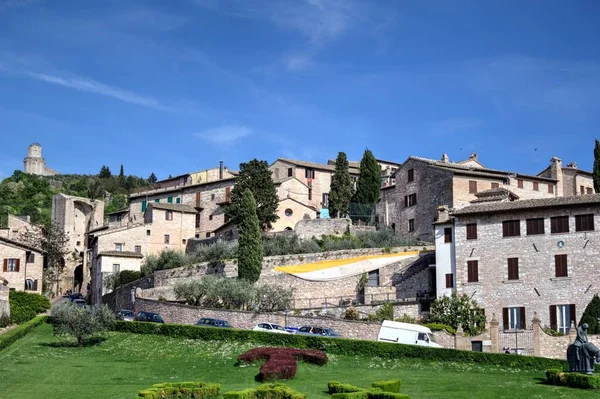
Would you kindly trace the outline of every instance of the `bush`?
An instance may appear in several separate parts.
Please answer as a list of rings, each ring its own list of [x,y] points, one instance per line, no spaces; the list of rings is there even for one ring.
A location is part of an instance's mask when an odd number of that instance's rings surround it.
[[[421,318],[417,317],[413,317],[406,314],[404,314],[400,317],[395,319],[394,321],[399,322],[414,324],[422,324],[422,322]]]
[[[328,383],[328,392],[331,396],[332,395],[336,393],[349,393],[362,391],[364,389],[348,384],[344,384],[340,382],[336,381],[331,381],[329,382]]]
[[[0,316],[0,328],[4,328],[10,325],[10,316],[6,315],[7,314],[2,314],[2,316]]]
[[[382,381],[377,381],[373,382],[371,386],[374,388],[378,388],[385,392],[399,393],[400,392],[401,384],[401,380],[384,380]]]
[[[600,388],[600,376],[596,375],[588,375],[572,372],[564,372],[560,369],[550,369],[546,371],[546,378],[548,383],[552,385],[558,385],[567,386],[572,388],[591,389],[596,389]]]
[[[324,352],[317,350],[304,350],[289,348],[282,348],[265,347],[253,349],[238,356],[238,362],[243,364],[246,363],[253,363],[259,360],[267,360],[261,367],[257,380],[262,381],[272,381],[280,379],[290,379],[295,376],[297,368],[297,361],[301,360],[308,363],[320,365],[326,364],[328,360],[327,356]]]
[[[401,382],[400,380],[390,380],[388,381],[377,381],[372,383],[372,387],[369,389],[365,389],[348,384],[344,384],[336,381],[332,381],[328,383],[328,391],[332,398],[347,399],[410,399],[409,395],[399,393]]]
[[[352,306],[351,305],[350,307],[346,308],[344,314],[344,319],[349,320],[359,320],[360,316],[358,309]]]
[[[370,321],[375,321],[394,320],[394,309],[392,303],[384,303],[381,307],[377,309],[375,313],[371,315],[368,315],[367,320]]]
[[[559,336],[564,336],[565,334],[561,332],[555,330],[551,328],[543,328],[543,331],[547,334],[554,337]]]
[[[598,316],[600,313],[600,297],[596,293],[592,299],[587,306],[580,319],[578,326],[580,326],[584,323],[588,323],[588,334],[596,334],[600,333],[600,326],[598,323]]]
[[[306,396],[283,384],[277,383],[272,384],[264,384],[254,388],[247,389],[243,391],[231,391],[224,393],[224,399],[306,399]]]
[[[197,246],[194,250],[190,257],[195,262],[207,262],[212,265],[218,265],[223,264],[226,260],[237,258],[238,245],[237,241],[229,241],[217,240],[216,242],[209,244]]]
[[[189,399],[210,399],[220,397],[220,384],[210,384],[202,382],[183,382],[181,383],[171,383],[155,384],[150,388],[139,392],[136,399]]]
[[[112,311],[105,305],[98,307],[89,307],[83,308],[69,303],[57,306],[52,311],[52,322],[54,330],[54,334],[60,336],[71,336],[77,339],[78,346],[82,346],[86,339],[101,333],[114,327],[115,317]]]
[[[20,324],[33,319],[36,315],[47,311],[51,306],[49,299],[42,295],[20,291],[9,291],[9,300],[11,312],[11,323]]]
[[[171,269],[182,267],[191,263],[191,260],[181,251],[167,249],[163,249],[159,255],[150,254],[145,257],[141,267],[141,271],[143,276],[149,275],[155,272],[155,271]]]
[[[428,324],[423,324],[424,326],[429,328],[433,331],[439,331],[444,330],[449,334],[453,335],[457,332],[456,331],[453,327],[445,324],[439,323],[426,323]]]
[[[450,297],[445,295],[437,299],[431,304],[430,311],[430,320],[435,323],[439,323],[448,325],[456,329],[460,320],[463,329],[466,335],[474,336],[479,334],[484,330],[486,319],[483,311],[476,301],[470,298],[468,294],[458,295],[455,293]]]
[[[17,327],[11,330],[0,335],[0,350],[4,349],[14,342],[28,333],[33,329],[47,321],[48,317],[46,316],[38,316],[33,319],[24,323]]]
[[[189,339],[198,339],[207,341],[248,342],[269,346],[292,347],[302,349],[317,349],[333,354],[351,356],[359,356],[378,357],[387,359],[408,358],[417,358],[442,362],[465,362],[524,369],[543,370],[550,368],[562,368],[567,366],[567,361],[529,356],[507,356],[503,354],[468,351],[412,345],[408,345],[371,341],[340,338],[333,339],[314,336],[276,334],[246,330],[228,329],[220,329],[185,325],[126,322],[116,321],[116,331],[145,334],[156,334]]]

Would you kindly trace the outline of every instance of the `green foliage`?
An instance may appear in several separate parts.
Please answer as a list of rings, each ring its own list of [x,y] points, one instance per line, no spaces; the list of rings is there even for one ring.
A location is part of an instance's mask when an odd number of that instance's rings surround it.
[[[551,336],[564,336],[565,334],[561,332],[555,330],[551,328],[543,328],[543,331],[547,334]]]
[[[394,320],[394,309],[392,303],[385,303],[378,308],[374,314],[367,316],[367,320],[371,321],[375,321]]]
[[[380,381],[375,381],[370,385],[374,388],[378,388],[385,392],[399,393],[400,392],[401,384],[401,380],[384,380]]]
[[[9,291],[9,300],[11,311],[11,323],[20,324],[28,321],[34,318],[36,315],[47,311],[51,306],[49,299],[42,295],[20,291]]]
[[[346,154],[343,152],[339,152],[337,158],[336,158],[335,171],[331,178],[331,182],[329,194],[329,213],[332,218],[345,217],[348,215],[350,202],[353,194],[353,186],[349,172],[349,166]]]
[[[360,316],[358,309],[352,306],[351,306],[347,308],[346,307],[343,318],[347,320],[359,320]]]
[[[2,314],[0,317],[0,328],[4,328],[10,325],[11,321],[10,316],[6,314]]]
[[[597,138],[595,141],[594,156],[593,173],[593,177],[594,187],[596,193],[600,193],[600,142]]]
[[[225,208],[225,213],[236,225],[240,224],[244,213],[246,212],[242,200],[245,190],[250,190],[256,203],[255,207],[259,222],[260,228],[265,231],[271,228],[273,223],[279,218],[276,213],[279,203],[277,192],[272,177],[272,173],[268,168],[268,162],[255,159],[245,163],[240,163],[240,171],[235,185],[231,191],[231,204]]]
[[[54,334],[60,336],[71,336],[77,339],[78,346],[82,346],[87,339],[113,328],[115,321],[115,317],[112,311],[105,305],[98,307],[81,307],[68,303],[54,307],[51,311]]]
[[[223,396],[226,399],[306,399],[306,396],[281,383],[272,383],[268,384],[263,384],[255,388],[251,388],[241,391],[233,391],[225,392]]]
[[[229,259],[233,259],[237,257],[238,244],[237,241],[229,241],[217,240],[216,242],[195,247],[193,252],[190,256],[194,262],[207,262],[213,266],[222,264]]]
[[[263,236],[263,252],[264,256],[272,256],[293,254],[314,253],[321,252],[321,248],[315,240],[300,240],[295,234],[291,236],[277,235],[269,236],[267,235]]]
[[[150,254],[145,257],[141,267],[141,271],[143,276],[149,275],[159,270],[164,270],[182,267],[190,264],[190,259],[186,256],[184,252],[170,249],[164,249],[158,255]]]
[[[257,213],[257,204],[251,191],[246,188],[239,203],[240,211],[238,215],[237,223],[239,230],[238,249],[238,278],[247,280],[253,283],[259,279],[262,268],[263,250],[261,233]]]
[[[371,214],[371,208],[379,201],[381,186],[381,168],[370,150],[366,149],[360,163],[360,173],[357,181],[356,190],[351,201],[356,204],[356,208],[351,216],[354,220],[369,221]]]
[[[29,333],[32,330],[36,327],[46,322],[48,318],[47,316],[38,316],[28,321],[0,335],[0,351],[8,347],[8,346]]]
[[[147,180],[149,184],[150,183],[153,184],[157,182],[158,180],[155,174],[152,172],[150,176],[149,176]]]
[[[107,179],[112,177],[112,175],[109,167],[105,165],[103,165],[100,170],[99,174],[98,175],[99,178]]]
[[[124,270],[117,273],[110,274],[104,277],[103,278],[103,284],[106,289],[110,290],[114,290],[119,287],[137,280],[142,277],[142,271]]]
[[[483,311],[478,305],[476,301],[471,299],[467,294],[459,295],[454,293],[451,297],[445,296],[437,299],[431,304],[430,311],[430,320],[435,323],[440,323],[448,325],[456,329],[458,327],[459,321],[466,335],[474,336],[479,334],[484,330],[486,319]]]
[[[546,372],[546,378],[548,383],[552,385],[558,385],[567,386],[572,388],[589,389],[600,389],[600,378],[597,374],[593,375],[587,375],[574,372],[564,372],[560,369],[548,369]]]
[[[600,297],[596,293],[592,299],[587,306],[583,314],[582,315],[578,325],[580,326],[584,323],[587,323],[589,325],[588,334],[600,334],[600,326],[598,323],[598,317],[600,317]]]
[[[567,366],[567,362],[563,360],[526,356],[507,356],[503,354],[468,351],[412,345],[408,345],[362,340],[354,340],[343,338],[334,339],[315,336],[310,336],[291,334],[277,334],[247,330],[229,329],[223,329],[174,324],[165,324],[117,321],[115,327],[117,331],[141,334],[155,334],[190,339],[199,339],[205,341],[244,342],[255,343],[261,346],[275,346],[322,350],[329,354],[351,356],[364,356],[370,358],[392,359],[405,358],[415,358],[434,361],[459,363],[466,362],[481,365],[499,366],[524,369],[543,370],[550,368],[562,368]]]
[[[169,383],[155,384],[150,388],[139,392],[136,399],[211,399],[220,397],[220,385],[201,382],[182,382],[178,383]]]
[[[452,335],[456,334],[456,329],[451,326],[445,324],[439,323],[426,323],[428,324],[423,324],[424,326],[429,328],[433,331],[439,331],[444,330],[448,333]]]
[[[400,317],[395,319],[394,321],[399,322],[414,324],[422,324],[422,322],[420,318],[418,317],[413,317],[406,314],[404,314]]]
[[[399,393],[401,382],[400,380],[389,380],[387,381],[379,381],[373,382],[370,389],[366,389],[348,384],[344,384],[336,381],[332,381],[328,382],[328,391],[331,396],[332,394],[332,399],[410,399],[409,395]]]

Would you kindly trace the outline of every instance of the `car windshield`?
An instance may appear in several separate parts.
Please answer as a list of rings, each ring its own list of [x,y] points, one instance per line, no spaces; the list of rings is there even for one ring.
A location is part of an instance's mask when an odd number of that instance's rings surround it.
[[[324,332],[328,335],[340,335],[337,333],[332,329],[328,328],[323,328]]]
[[[123,316],[133,317],[134,315],[135,314],[131,311],[126,310],[122,310],[121,313],[122,317]]]
[[[276,324],[272,324],[272,328],[276,330],[279,330],[284,331],[286,330],[282,327]]]

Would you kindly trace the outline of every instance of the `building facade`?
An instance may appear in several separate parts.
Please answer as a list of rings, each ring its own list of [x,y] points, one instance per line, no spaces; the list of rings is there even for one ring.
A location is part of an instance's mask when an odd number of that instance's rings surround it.
[[[6,285],[9,289],[13,289],[17,291],[26,291],[42,294],[42,285],[44,258],[42,250],[11,239],[0,237],[0,261],[2,264],[2,271],[0,274],[0,284]]]
[[[28,154],[24,161],[24,166],[23,170],[25,173],[43,176],[51,176],[58,175],[58,172],[46,166],[45,160],[42,155],[42,148],[41,144],[37,143],[32,143],[28,148]]]

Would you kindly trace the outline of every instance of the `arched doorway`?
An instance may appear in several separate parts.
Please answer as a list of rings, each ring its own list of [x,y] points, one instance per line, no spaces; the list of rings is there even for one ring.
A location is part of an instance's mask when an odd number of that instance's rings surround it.
[[[83,281],[83,266],[84,265],[80,264],[74,269],[73,282],[73,289],[77,291],[77,292],[81,292],[81,289]]]

